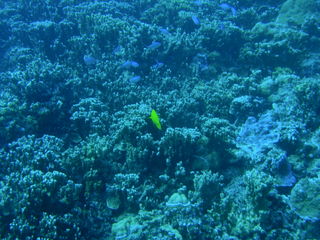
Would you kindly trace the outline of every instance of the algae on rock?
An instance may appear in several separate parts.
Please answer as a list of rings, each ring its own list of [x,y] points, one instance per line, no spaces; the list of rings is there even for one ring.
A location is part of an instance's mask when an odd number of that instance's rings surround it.
[[[278,17],[276,21],[279,23],[290,24],[290,23],[294,23],[298,25],[302,25],[306,19],[306,18],[310,17],[319,18],[320,14],[317,10],[317,1],[315,0],[287,0],[282,6],[279,13]]]

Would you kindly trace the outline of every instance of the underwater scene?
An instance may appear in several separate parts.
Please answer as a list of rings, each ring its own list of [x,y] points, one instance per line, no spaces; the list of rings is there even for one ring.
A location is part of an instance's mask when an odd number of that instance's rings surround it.
[[[320,0],[140,0],[0,0],[0,239],[13,240],[318,240],[320,236]]]

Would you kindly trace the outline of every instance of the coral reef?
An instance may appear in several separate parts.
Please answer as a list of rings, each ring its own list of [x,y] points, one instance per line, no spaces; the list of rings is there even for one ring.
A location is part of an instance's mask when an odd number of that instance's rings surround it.
[[[12,239],[97,240],[141,240],[154,239],[165,240],[288,239],[320,239],[319,227],[320,111],[319,51],[320,35],[319,0],[257,1],[162,0],[58,1],[0,1],[0,132],[0,238],[6,240]]]

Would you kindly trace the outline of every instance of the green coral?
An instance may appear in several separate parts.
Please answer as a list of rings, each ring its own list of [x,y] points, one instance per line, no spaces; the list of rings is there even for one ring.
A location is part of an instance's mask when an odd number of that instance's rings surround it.
[[[316,0],[287,0],[287,1],[283,3],[276,21],[280,23],[284,23],[288,24],[293,23],[301,25],[308,18],[319,18],[319,13],[317,10],[318,5]]]
[[[305,219],[318,220],[320,219],[320,178],[318,177],[316,178],[305,178],[300,180],[295,186],[292,190],[290,196],[290,203],[294,211],[300,216]]]
[[[126,216],[122,216],[122,218],[112,225],[112,229],[111,230],[113,235],[115,239],[133,239],[133,236],[140,236],[142,230],[141,228],[142,226],[138,223],[137,218],[137,217],[130,215]]]
[[[265,235],[265,226],[269,225],[268,221],[269,207],[269,203],[266,197],[272,189],[273,182],[271,176],[254,169],[248,171],[241,177],[237,177],[232,180],[233,181],[223,188],[223,192],[220,194],[221,200],[218,204],[213,205],[210,214],[220,222],[228,222],[228,225],[219,226],[218,224],[217,228],[226,227],[225,233],[226,232],[232,236],[236,236],[240,238],[257,238]],[[242,207],[246,205],[246,209]],[[216,214],[218,211],[218,217]]]
[[[190,204],[188,200],[184,194],[182,193],[175,193],[171,195],[169,199],[166,203],[166,206],[169,207],[184,207],[189,205]]]

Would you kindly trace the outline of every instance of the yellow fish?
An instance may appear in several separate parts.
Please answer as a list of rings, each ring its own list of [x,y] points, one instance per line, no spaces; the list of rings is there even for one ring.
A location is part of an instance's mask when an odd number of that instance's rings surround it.
[[[163,129],[161,127],[160,119],[158,115],[154,109],[152,109],[151,113],[149,118],[151,119],[156,128],[158,128],[159,130]]]

